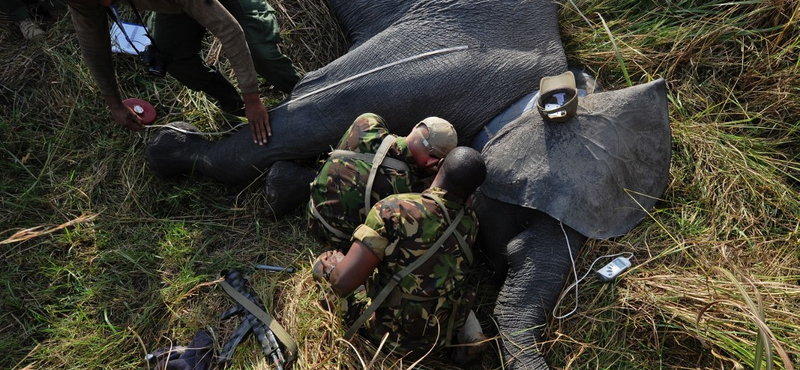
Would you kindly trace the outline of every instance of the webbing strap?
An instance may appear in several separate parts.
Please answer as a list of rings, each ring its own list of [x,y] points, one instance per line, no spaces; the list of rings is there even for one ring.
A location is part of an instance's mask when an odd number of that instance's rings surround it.
[[[467,263],[471,265],[473,261],[473,257],[471,249],[460,232],[456,230],[455,233],[454,231],[459,246],[467,261]],[[432,193],[424,193],[423,196],[435,201],[442,211],[445,217],[448,222],[450,221],[448,211],[440,197]]]
[[[294,340],[282,327],[282,326],[267,313],[239,292],[228,283],[222,280],[220,284],[227,293],[239,304],[269,327],[270,330],[276,335],[278,339],[285,347],[287,355],[287,362],[293,362],[296,358],[298,348],[297,344]]]
[[[458,312],[458,308],[461,300],[455,300],[452,311],[450,313],[446,330],[445,341],[445,346],[449,346],[452,342],[452,336],[455,323],[455,318]],[[466,259],[468,264],[472,264],[473,257],[472,256],[471,250],[461,234],[458,230],[454,230],[454,235],[460,248]],[[444,214],[445,218],[449,223],[449,214],[442,199],[438,196],[432,193],[425,193],[424,196],[434,201],[440,208]],[[462,207],[462,212],[465,210]]]
[[[445,342],[445,346],[450,346],[452,342],[452,337],[453,331],[455,324],[455,319],[457,315],[459,306],[461,301],[459,300],[455,300],[453,306],[452,310],[450,313],[448,320],[448,324],[446,330]]]
[[[349,240],[350,236],[341,231],[342,230],[337,229],[328,223],[319,212],[316,207],[313,203],[313,201],[309,202],[309,206],[315,218],[330,232],[336,236],[345,240]]]
[[[390,148],[396,139],[393,135],[387,135],[383,140],[380,146],[376,152],[373,159],[372,164],[365,191],[365,214],[369,214],[371,207],[371,194],[373,183],[379,167],[383,162]]]
[[[372,163],[375,156],[375,154],[369,153],[359,153],[357,152],[339,149],[337,149],[330,153],[331,158],[341,157],[345,157],[354,158],[368,163]],[[391,157],[386,157],[381,164],[381,166],[388,167],[396,170],[408,172],[410,170],[408,164],[401,160],[396,159]]]
[[[389,295],[401,280],[433,256],[438,249],[453,232],[459,224],[465,210],[462,208],[448,228],[444,232],[428,250],[428,251],[400,272],[394,275],[389,282],[372,301],[370,305],[347,331],[344,337],[345,340],[350,340],[355,333],[371,316]]]
[[[473,256],[471,250],[471,249],[464,239],[460,232],[456,231],[455,234],[458,244],[467,261],[468,265],[472,265],[473,260]]]

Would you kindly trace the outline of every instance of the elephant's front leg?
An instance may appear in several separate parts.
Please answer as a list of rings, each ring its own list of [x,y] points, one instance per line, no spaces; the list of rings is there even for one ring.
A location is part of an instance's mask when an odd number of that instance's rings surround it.
[[[505,283],[499,295],[494,313],[498,321],[503,344],[503,355],[510,369],[549,369],[536,344],[541,342],[543,329],[547,318],[552,312],[572,267],[569,249],[574,259],[587,238],[566,226],[562,229],[558,221],[543,213],[537,211],[529,227],[510,241],[507,247],[509,270]]]

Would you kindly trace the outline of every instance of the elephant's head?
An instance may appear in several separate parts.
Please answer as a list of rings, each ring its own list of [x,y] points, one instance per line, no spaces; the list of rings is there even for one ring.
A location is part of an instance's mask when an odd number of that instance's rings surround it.
[[[625,234],[647,215],[665,189],[668,179],[671,140],[667,109],[666,85],[662,80],[621,90],[587,95],[579,100],[578,116],[565,123],[545,122],[534,109],[526,112],[500,129],[483,150],[489,174],[474,202],[481,223],[480,242],[495,265],[508,272],[494,310],[499,326],[506,362],[513,369],[548,368],[535,344],[541,343],[543,329],[574,266],[581,246],[587,238],[607,238]]]

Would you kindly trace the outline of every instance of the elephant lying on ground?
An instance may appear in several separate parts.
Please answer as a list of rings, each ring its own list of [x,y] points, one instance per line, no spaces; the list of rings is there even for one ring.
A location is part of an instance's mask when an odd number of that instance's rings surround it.
[[[385,117],[392,133],[405,136],[423,117],[443,116],[457,128],[460,144],[468,145],[485,124],[515,101],[539,88],[540,78],[559,74],[568,69],[558,30],[556,4],[550,1],[470,0],[415,0],[400,2],[377,2],[366,0],[330,0],[330,5],[354,43],[349,52],[322,69],[310,73],[301,80],[288,101],[270,113],[273,136],[265,147],[255,145],[247,128],[222,141],[208,142],[198,136],[167,129],[156,133],[146,149],[147,163],[156,174],[164,177],[187,172],[198,173],[226,183],[248,183],[278,161],[305,159],[329,151],[359,113],[372,112]],[[506,252],[509,263],[508,279],[500,295],[496,311],[504,341],[504,353],[511,368],[548,368],[533,344],[541,337],[541,330],[571,267],[564,236],[569,238],[573,258],[587,237],[608,237],[629,231],[645,214],[665,187],[669,158],[669,134],[664,83],[660,81],[616,92],[598,93],[580,100],[579,116],[563,125],[544,124],[535,112],[527,112],[500,130],[484,149],[490,177],[476,201],[484,227],[483,244],[494,252]],[[298,189],[308,186],[308,178],[294,177],[291,169],[287,175],[276,174]],[[516,310],[513,320],[507,314],[509,309]],[[648,149],[654,154],[641,156]]]
[[[287,103],[269,112],[273,134],[268,145],[262,147],[253,143],[249,127],[224,140],[210,144],[196,136],[186,136],[174,131],[162,131],[153,138],[146,154],[151,169],[161,177],[191,171],[228,183],[248,183],[276,161],[309,158],[330,151],[356,117],[367,111],[385,117],[392,133],[406,136],[416,123],[429,116],[442,116],[454,125],[464,146],[493,117],[510,104],[537,88],[542,77],[558,74],[568,69],[558,30],[556,3],[546,0],[520,2],[507,0],[422,0],[400,1],[330,0],[329,4],[354,44],[347,53],[323,68],[309,73],[298,83]],[[203,150],[187,150],[184,142],[194,143]],[[333,85],[350,78],[349,82]]]
[[[588,238],[604,239],[625,234],[643,219],[665,189],[668,179],[671,144],[665,81],[657,81],[621,90],[587,95],[579,100],[579,109],[575,118],[562,124],[545,122],[534,109],[501,128],[482,151],[487,165],[487,178],[474,198],[474,205],[480,221],[479,243],[500,271],[509,271],[494,310],[504,341],[504,355],[512,369],[547,369],[547,364],[537,354],[535,344],[541,341],[543,325],[554,308],[584,241]]]

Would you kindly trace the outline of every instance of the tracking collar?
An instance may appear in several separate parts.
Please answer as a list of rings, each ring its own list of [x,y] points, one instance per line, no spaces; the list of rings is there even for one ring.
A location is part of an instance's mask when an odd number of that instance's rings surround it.
[[[544,120],[555,122],[565,122],[574,117],[577,111],[578,101],[578,97],[574,75],[570,70],[560,75],[544,77],[540,82],[540,94],[536,104],[537,110]]]

